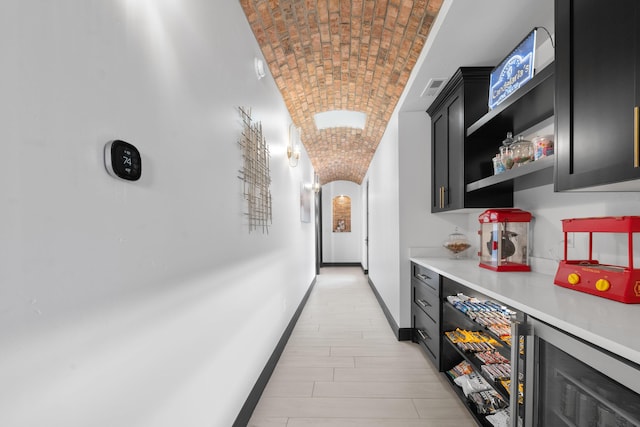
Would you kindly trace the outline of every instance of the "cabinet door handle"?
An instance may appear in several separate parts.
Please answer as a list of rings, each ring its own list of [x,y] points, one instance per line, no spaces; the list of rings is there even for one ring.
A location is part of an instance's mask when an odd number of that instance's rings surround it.
[[[421,329],[417,329],[417,333],[419,334],[423,341],[430,340],[432,339],[422,330]]]
[[[427,307],[431,307],[431,304],[430,304],[426,301],[424,299],[420,299],[416,301],[421,305],[421,306],[425,308]]]
[[[445,204],[444,202],[445,188],[443,185],[441,188],[440,186],[440,207],[441,209],[444,208]]]
[[[639,132],[640,122],[640,109],[637,105],[634,109],[634,168],[640,167],[640,158],[639,154],[640,148]]]

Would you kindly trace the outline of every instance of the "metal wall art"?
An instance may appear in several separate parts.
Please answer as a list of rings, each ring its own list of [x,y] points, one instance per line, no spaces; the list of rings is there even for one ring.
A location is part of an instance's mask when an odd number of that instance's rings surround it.
[[[270,189],[271,182],[269,165],[270,155],[266,140],[263,135],[261,122],[253,123],[251,116],[251,111],[244,108],[238,107],[243,125],[242,133],[238,143],[242,149],[243,167],[239,172],[239,177],[243,182],[243,194],[247,202],[247,209],[245,213],[248,218],[249,232],[262,228],[263,233],[268,233],[269,227],[272,223],[272,203]]]

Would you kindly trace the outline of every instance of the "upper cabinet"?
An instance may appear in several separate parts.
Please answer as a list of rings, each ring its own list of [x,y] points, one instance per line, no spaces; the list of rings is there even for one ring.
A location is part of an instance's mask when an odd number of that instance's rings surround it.
[[[474,144],[489,147],[489,154],[496,153],[507,132],[511,132],[515,135],[528,131],[541,124],[552,123],[554,112],[554,95],[555,83],[553,62],[540,69],[536,69],[534,77],[495,108],[488,112],[467,128],[467,138]],[[553,180],[553,168],[555,161],[555,156],[549,156],[496,175],[491,168],[479,166],[487,161],[487,158],[469,159],[476,164],[476,168],[483,171],[482,175],[466,183],[466,192],[473,192],[483,189],[495,187],[506,182],[514,182],[527,180],[529,186],[536,185],[551,184]]]
[[[597,0],[556,0],[555,8],[556,48],[556,180],[555,185],[556,191],[581,189],[598,190],[640,190],[640,179],[639,126],[640,86],[639,49],[640,45],[639,2],[635,0],[619,0],[609,5]]]
[[[466,184],[481,178],[487,171],[492,169],[491,159],[496,147],[483,144],[476,144],[474,138],[467,136],[467,128],[487,113],[488,108],[487,104],[490,67],[463,67],[457,70],[427,111],[431,118],[432,134],[432,212],[441,212],[469,208],[504,207],[512,206],[513,202],[512,186],[508,183],[485,190],[470,192],[466,192]]]

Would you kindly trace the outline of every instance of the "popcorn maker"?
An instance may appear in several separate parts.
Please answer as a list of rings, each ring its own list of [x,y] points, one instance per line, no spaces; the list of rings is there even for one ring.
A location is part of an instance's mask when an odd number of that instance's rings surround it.
[[[528,252],[529,227],[532,216],[529,212],[518,209],[493,209],[486,211],[479,216],[479,221],[481,225],[480,233],[480,266],[494,271],[530,271]]]
[[[625,303],[640,303],[640,269],[634,269],[633,234],[640,232],[640,216],[623,216],[619,217],[599,217],[566,219],[562,221],[564,236],[564,259],[560,261],[554,281],[556,285]],[[621,266],[604,264],[593,258],[593,233],[623,233],[628,235],[627,246],[628,266]],[[577,232],[588,233],[588,259],[576,260],[569,260],[567,248],[567,233],[579,233]]]

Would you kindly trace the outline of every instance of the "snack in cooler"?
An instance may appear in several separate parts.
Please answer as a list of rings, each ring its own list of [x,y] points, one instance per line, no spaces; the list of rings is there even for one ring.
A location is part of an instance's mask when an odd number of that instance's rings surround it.
[[[489,384],[482,376],[475,372],[471,373],[454,379],[454,383],[462,388],[464,395],[468,397],[470,393],[483,391],[493,389]]]
[[[496,364],[482,365],[481,369],[485,376],[494,381],[509,379],[511,374],[511,365],[508,363],[504,363],[500,364]]]
[[[468,399],[475,404],[478,413],[483,414],[493,414],[498,410],[506,408],[508,404],[495,390],[491,389],[486,391],[469,393]]]
[[[486,364],[509,363],[509,360],[496,351],[485,352],[477,353],[476,356],[479,360]]]
[[[453,379],[455,379],[464,375],[470,374],[470,373],[474,372],[473,367],[466,361],[464,360],[447,372],[447,374]]]

